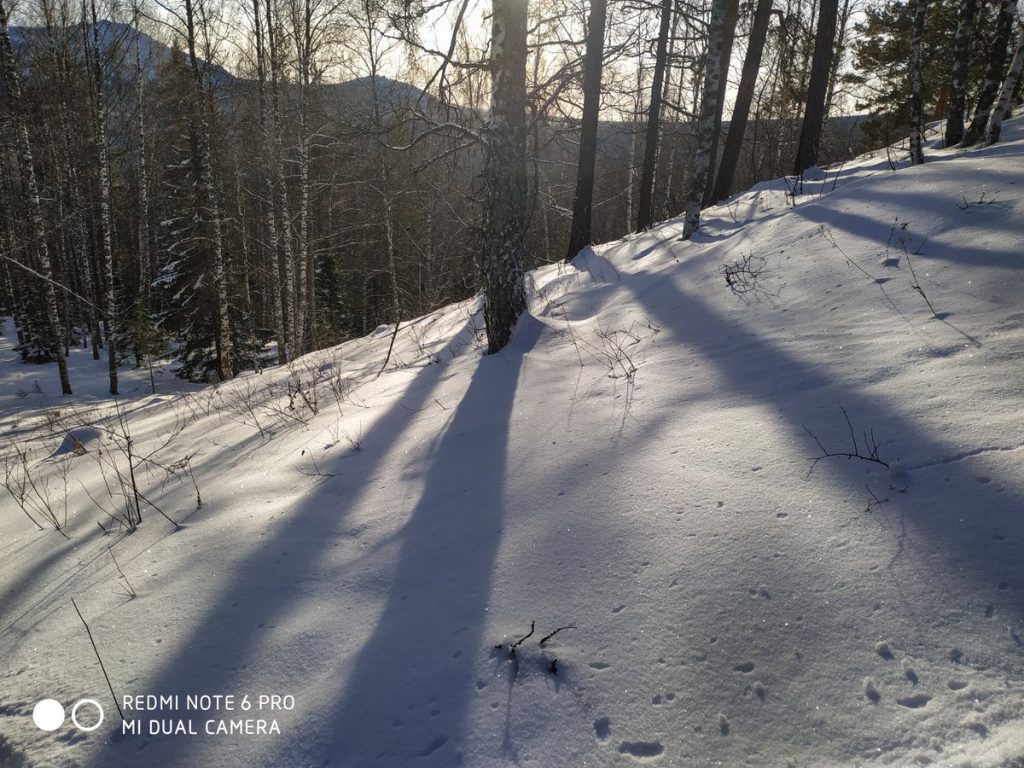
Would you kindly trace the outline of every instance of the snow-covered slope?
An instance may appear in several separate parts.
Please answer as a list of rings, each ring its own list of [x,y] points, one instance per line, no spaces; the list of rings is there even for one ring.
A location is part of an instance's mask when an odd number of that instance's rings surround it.
[[[25,370],[7,362],[0,385],[5,451],[23,444],[61,519],[67,487],[67,534],[36,530],[7,495],[0,502],[0,764],[40,766],[615,766],[637,764],[688,766],[1020,766],[1024,760],[1024,425],[1021,418],[1024,341],[1024,125],[1014,121],[999,146],[963,154],[933,150],[926,166],[892,171],[884,154],[821,172],[793,201],[783,182],[765,184],[707,213],[699,238],[686,244],[677,221],[530,274],[531,312],[504,353],[484,358],[477,304],[455,305],[401,327],[388,370],[378,377],[392,329],[211,390],[148,395],[144,384],[115,411],[101,399],[65,402],[13,379]],[[178,528],[144,502],[142,527],[129,536],[100,532],[122,508],[117,473],[127,472],[126,424],[142,491]],[[41,731],[30,715],[43,697],[71,706],[91,697],[107,710],[100,729]],[[124,733],[86,631],[70,599],[81,609],[118,697],[176,696],[154,711],[143,697],[124,713],[143,733]],[[188,694],[234,696],[208,712]],[[273,733],[205,734],[220,727],[259,730],[258,719]],[[78,720],[94,723],[95,706],[83,704]],[[151,727],[199,733],[150,736]],[[722,266],[740,264],[728,283]]]

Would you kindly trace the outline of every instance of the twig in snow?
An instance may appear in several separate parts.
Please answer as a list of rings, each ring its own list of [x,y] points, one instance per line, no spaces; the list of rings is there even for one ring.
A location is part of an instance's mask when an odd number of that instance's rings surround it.
[[[528,634],[524,636],[515,643],[510,647],[510,657],[515,657],[517,647],[534,634],[535,621],[531,621],[531,628]]]
[[[868,502],[865,512],[870,512],[874,507],[879,506],[889,501],[888,498],[880,499],[877,496],[865,482],[865,487],[871,497]]]
[[[543,638],[539,641],[539,645],[542,646],[555,635],[564,630],[569,629],[576,629],[575,625],[567,625],[569,626],[560,627],[550,633]]]
[[[873,429],[862,433],[863,444],[863,450],[857,438],[849,416],[845,409],[841,407],[842,411],[850,432],[852,443],[852,451],[831,451],[825,447],[816,435],[803,425],[804,430],[811,436],[821,450],[821,456],[812,457],[812,463],[806,476],[809,477],[817,463],[823,459],[835,457],[855,458],[880,464],[888,469],[890,465],[879,457],[879,445],[873,434]]]
[[[84,626],[104,676],[118,712],[122,720],[126,720],[117,697],[114,691],[109,677],[106,671],[90,629],[87,623],[73,598],[72,597],[71,602]]]

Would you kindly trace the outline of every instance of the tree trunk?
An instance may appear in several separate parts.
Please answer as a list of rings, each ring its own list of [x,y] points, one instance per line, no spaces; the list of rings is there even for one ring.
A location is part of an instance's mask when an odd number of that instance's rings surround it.
[[[909,71],[911,83],[910,114],[910,157],[912,165],[919,165],[924,163],[923,147],[925,126],[924,113],[924,89],[922,52],[927,6],[927,0],[913,0],[913,27],[909,65]]]
[[[824,123],[827,92],[833,52],[838,10],[838,0],[821,0],[809,83],[807,89],[807,97],[798,147],[793,168],[794,175],[802,175],[803,171],[817,163],[820,141]]]
[[[653,76],[646,132],[645,147],[638,198],[637,231],[643,231],[652,225],[653,215],[654,175],[656,166],[659,137],[659,126],[663,93],[663,84],[667,62],[668,41],[674,0],[662,0],[659,33],[657,41],[655,66]]]
[[[735,31],[738,15],[738,0],[728,0],[723,29],[723,38],[721,50],[721,59],[717,101],[717,108],[710,150],[710,163],[702,206],[709,206],[714,202],[713,195],[716,174],[715,170],[718,163],[718,152],[728,80],[731,63],[731,54],[735,39]]]
[[[280,272],[280,262],[278,256],[278,238],[276,221],[275,188],[274,175],[265,171],[272,163],[271,121],[272,115],[269,100],[266,93],[266,58],[263,27],[261,23],[261,0],[253,0],[255,46],[256,50],[257,78],[260,130],[260,167],[264,174],[267,197],[264,206],[264,224],[266,232],[266,248],[272,281],[272,306],[277,346],[277,360],[279,365],[287,364],[287,337],[280,286],[283,282]]]
[[[584,99],[576,187],[573,205],[573,215],[566,261],[570,261],[581,250],[591,243],[592,210],[603,62],[603,53],[607,5],[606,0],[591,0],[583,78]]]
[[[960,142],[964,134],[964,127],[973,26],[978,4],[977,0],[960,0],[957,24],[953,46],[953,62],[951,78],[951,88],[945,134],[945,146],[950,147]]]
[[[141,57],[141,46],[137,38],[136,45],[136,79],[137,136],[138,192],[139,219],[137,240],[138,256],[138,292],[136,308],[136,349],[140,350],[139,338],[149,326],[150,304],[150,288],[152,277],[149,219],[148,175],[146,159],[146,150],[147,136],[146,131],[144,89],[145,78]],[[141,366],[141,354],[137,352],[136,368]],[[136,33],[139,34],[136,7]],[[147,346],[151,342],[147,339]]]
[[[117,344],[121,326],[121,320],[114,281],[113,260],[111,187],[106,124],[106,108],[103,90],[100,37],[95,1],[91,1],[92,45],[86,52],[86,57],[91,66],[91,81],[100,190],[100,222],[103,277],[106,289],[105,302],[105,322],[107,329],[107,342],[109,389],[111,395],[118,395],[117,360]],[[85,16],[83,3],[83,21]]]
[[[185,0],[187,41],[191,67],[195,84],[191,120],[191,138],[192,162],[200,195],[199,200],[200,216],[209,229],[209,235],[212,242],[212,277],[216,292],[217,315],[216,322],[216,339],[217,373],[222,381],[232,378],[230,325],[228,311],[227,284],[224,255],[221,211],[213,176],[211,156],[211,130],[210,125],[213,112],[213,91],[208,88],[200,69],[196,49],[193,0]]]
[[[749,115],[762,57],[772,10],[772,0],[758,0],[751,30],[734,108],[732,114],[712,197],[713,202],[726,199],[730,193]]]
[[[67,395],[72,394],[64,349],[63,335],[47,241],[34,165],[34,161],[21,94],[18,71],[9,34],[8,12],[4,3],[0,0],[0,62],[7,87],[8,101],[16,123],[17,154],[23,183],[34,245],[30,250],[35,253],[45,283],[46,311],[51,344],[57,362],[62,394]]]
[[[491,105],[487,129],[488,137],[485,170],[485,187],[482,228],[483,242],[482,265],[485,290],[485,316],[489,354],[501,350],[509,342],[514,324],[526,306],[523,278],[525,254],[525,216],[527,203],[526,152],[527,131],[525,107],[527,40],[527,0],[492,0]]]
[[[310,0],[302,0],[300,18],[294,21],[299,73],[299,155],[298,160],[300,183],[298,234],[296,245],[298,272],[296,278],[296,305],[297,321],[295,325],[295,354],[300,355],[306,352],[307,293],[308,271],[310,258],[309,247],[309,212],[310,198],[309,175],[309,104],[310,72],[313,46],[312,37],[312,12]]]
[[[266,24],[270,72],[272,123],[273,127],[271,163],[274,189],[273,204],[279,250],[277,257],[280,277],[279,288],[283,293],[284,324],[286,336],[285,352],[287,361],[294,359],[298,352],[295,347],[298,321],[296,307],[294,256],[291,233],[291,220],[283,167],[283,135],[280,103],[281,63],[279,57],[277,34],[272,9],[274,0],[266,0]]]
[[[718,106],[724,24],[730,0],[713,0],[708,35],[708,45],[700,113],[698,117],[694,159],[688,187],[684,221],[683,239],[689,239],[699,226],[701,205],[703,200],[712,161],[711,150]]]
[[[1003,0],[1000,10],[989,56],[984,82],[980,90],[973,118],[963,138],[963,147],[971,146],[979,141],[987,124],[990,110],[998,94],[1006,71],[1007,51],[1012,32],[1017,5],[1017,0]]]
[[[1003,119],[1009,108],[1012,97],[1021,78],[1022,69],[1024,69],[1024,27],[1020,27],[1018,34],[1016,45],[1010,67],[1005,77],[996,103],[991,111],[983,141],[985,147],[999,141]]]

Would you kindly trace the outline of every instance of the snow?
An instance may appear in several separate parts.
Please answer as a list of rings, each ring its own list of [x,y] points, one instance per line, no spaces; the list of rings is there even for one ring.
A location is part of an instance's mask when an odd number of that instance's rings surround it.
[[[785,766],[1006,766],[1024,758],[1024,490],[1020,360],[1023,353],[1024,123],[1011,120],[997,146],[965,152],[930,149],[926,165],[892,171],[885,152],[821,171],[794,200],[783,181],[766,183],[706,212],[694,242],[680,242],[681,218],[528,275],[529,308],[509,349],[486,358],[478,303],[466,301],[400,326],[387,370],[378,377],[393,329],[211,388],[182,388],[167,374],[150,394],[147,371],[124,371],[119,413],[104,395],[105,361],[72,354],[73,398],[60,398],[54,369],[20,365],[6,339],[0,371],[2,450],[25,445],[61,516],[67,487],[67,535],[36,529],[7,495],[0,500],[0,764],[43,766]],[[122,507],[114,466],[126,469],[122,421],[129,426],[136,455],[157,451],[139,473],[140,488],[179,528],[143,503],[143,525],[120,536],[108,515]],[[32,707],[48,697],[69,709],[86,697],[103,705],[107,719],[92,733],[66,723],[51,734],[33,725]],[[124,734],[73,598],[87,622],[127,717],[177,735]],[[723,266],[755,254],[754,290],[736,296],[723,277]],[[822,450],[877,459],[822,457]]]

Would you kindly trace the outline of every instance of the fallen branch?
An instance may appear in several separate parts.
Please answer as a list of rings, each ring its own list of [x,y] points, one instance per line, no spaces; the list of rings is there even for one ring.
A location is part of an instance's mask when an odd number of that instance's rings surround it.
[[[554,636],[560,632],[567,629],[576,629],[575,625],[570,625],[568,626],[560,627],[550,633],[540,640],[539,643],[540,646],[544,646],[544,644]]]
[[[517,647],[534,634],[535,621],[531,621],[531,628],[528,634],[524,636],[515,643],[510,647],[510,657],[515,657],[516,649]]]
[[[841,407],[845,419],[848,426],[853,446],[851,451],[829,451],[819,439],[806,425],[802,425],[803,429],[809,434],[821,450],[821,456],[812,457],[812,463],[806,476],[809,477],[817,463],[823,459],[835,457],[844,457],[850,459],[854,458],[879,464],[889,469],[890,464],[879,457],[879,445],[873,434],[873,429],[861,434],[864,444],[863,451],[857,438],[849,416],[845,409]]]
[[[73,598],[72,597],[71,602],[84,626],[104,676],[118,712],[122,721],[126,721],[124,715],[117,697],[114,691],[109,677],[106,671],[90,629],[87,623]]]

